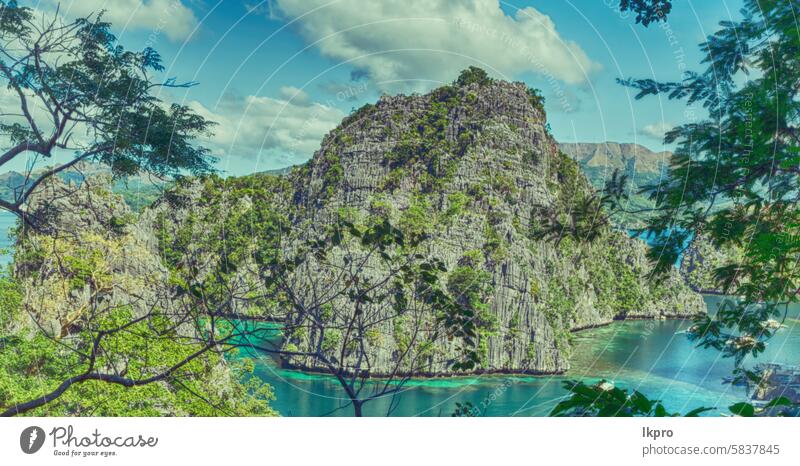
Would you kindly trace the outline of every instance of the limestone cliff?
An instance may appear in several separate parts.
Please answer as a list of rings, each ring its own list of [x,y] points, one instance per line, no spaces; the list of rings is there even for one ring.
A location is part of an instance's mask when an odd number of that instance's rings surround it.
[[[137,228],[137,219],[121,196],[111,192],[112,178],[103,174],[83,179],[80,184],[66,182],[57,177],[49,178],[37,188],[27,204],[28,211],[37,224],[38,230],[28,229],[17,237],[14,260],[14,276],[24,290],[23,306],[34,319],[48,334],[67,336],[88,313],[96,311],[98,301],[111,308],[130,307],[135,314],[143,314],[155,307],[165,308],[169,306],[171,293],[167,284],[168,275],[157,253],[150,247],[149,236]]]
[[[292,175],[296,188],[294,202],[304,213],[304,225],[324,225],[343,212],[360,219],[378,213],[390,216],[403,230],[425,232],[428,252],[444,261],[451,271],[465,255],[479,253],[481,259],[477,266],[489,274],[493,292],[486,303],[496,324],[480,333],[480,371],[547,373],[567,370],[571,330],[604,324],[619,318],[658,318],[693,315],[704,310],[702,298],[688,289],[676,272],[652,281],[643,243],[611,229],[594,241],[563,237],[559,241],[533,240],[533,233],[542,223],[542,212],[549,210],[564,216],[592,189],[573,161],[562,155],[546,127],[546,118],[536,92],[519,83],[462,79],[425,95],[384,96],[374,105],[364,106],[327,135],[311,161]],[[392,364],[397,342],[390,338],[374,349],[375,373]],[[450,373],[448,368],[443,365],[429,368],[432,373]],[[384,335],[398,335],[387,320]],[[302,368],[309,361],[293,361]],[[293,343],[310,344],[309,339]]]
[[[230,226],[249,215],[262,222],[273,222],[262,210],[271,209],[296,232],[319,230],[342,216],[357,221],[386,216],[407,234],[425,238],[420,245],[427,255],[441,260],[450,272],[466,263],[488,281],[488,289],[477,339],[478,371],[541,373],[557,373],[568,369],[572,331],[626,318],[663,318],[695,315],[705,310],[701,297],[687,288],[676,270],[667,277],[652,278],[643,243],[607,226],[597,238],[581,238],[563,232],[538,240],[545,218],[564,218],[594,192],[575,161],[561,153],[549,132],[539,94],[520,83],[497,81],[466,73],[455,83],[425,95],[387,96],[353,113],[323,139],[321,146],[310,161],[284,177],[261,174],[229,180],[214,179],[181,181],[130,225],[126,208],[116,213],[112,196],[101,199],[109,207],[87,225],[102,225],[130,241],[130,247],[106,252],[115,264],[112,275],[127,274],[131,280],[147,280],[147,299],[161,301],[171,293],[152,282],[169,283],[170,271],[157,262],[184,261],[180,254],[190,253],[200,262],[213,262],[211,255],[228,253]],[[384,373],[396,363],[405,330],[400,320],[378,316],[381,337],[369,342],[372,375]],[[428,350],[443,356],[425,368],[425,374],[453,374],[447,362],[457,349],[445,341]],[[255,253],[232,277],[238,283],[257,283],[259,264]],[[319,337],[311,333],[286,336],[283,344],[302,351],[320,343]],[[231,305],[254,315],[267,312],[259,301],[244,297]],[[320,369],[315,360],[292,356],[284,361],[295,368]],[[55,206],[69,215],[96,215],[78,204],[74,209]],[[81,283],[63,299],[81,304]],[[69,318],[53,310],[53,325],[69,326]],[[202,241],[214,235],[219,252],[209,252]],[[181,242],[181,249],[165,248],[166,235]],[[334,341],[326,351],[340,353]],[[139,261],[125,259],[134,251]]]

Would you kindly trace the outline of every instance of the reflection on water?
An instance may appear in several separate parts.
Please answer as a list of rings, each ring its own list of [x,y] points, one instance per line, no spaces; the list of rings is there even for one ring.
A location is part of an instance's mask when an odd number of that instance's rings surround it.
[[[729,376],[734,363],[729,359],[721,358],[717,350],[696,348],[682,332],[689,327],[690,321],[670,320],[666,321],[627,321],[575,334],[571,370],[563,376],[529,377],[488,376],[414,380],[404,386],[405,390],[394,399],[386,398],[366,403],[365,415],[385,415],[390,406],[394,406],[392,416],[428,416],[451,415],[457,402],[469,402],[478,407],[485,407],[484,416],[545,416],[565,394],[560,383],[570,377],[593,381],[603,378],[614,381],[618,385],[639,390],[651,397],[662,400],[669,410],[685,412],[699,406],[716,407],[725,412],[728,406],[746,395],[743,388],[721,383],[724,376]],[[272,385],[276,396],[273,406],[287,416],[352,415],[352,408],[344,407],[346,400],[338,383],[330,377],[279,369],[268,359],[262,359],[257,368],[257,375]],[[798,313],[796,308],[786,325],[770,343],[766,352],[758,362],[796,363],[800,349],[800,332],[796,331]],[[712,312],[721,298],[707,296],[706,301]]]

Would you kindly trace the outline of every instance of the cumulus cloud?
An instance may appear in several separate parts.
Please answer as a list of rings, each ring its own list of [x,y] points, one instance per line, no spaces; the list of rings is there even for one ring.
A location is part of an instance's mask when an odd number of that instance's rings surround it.
[[[531,7],[524,8],[508,15],[501,9],[497,0],[452,1],[448,0],[406,0],[401,2],[349,0],[276,0],[276,5],[283,14],[295,21],[296,28],[306,41],[314,44],[321,54],[336,60],[347,61],[384,87],[400,82],[413,87],[415,83],[435,81],[451,82],[460,70],[470,65],[482,66],[493,74],[508,77],[525,72],[534,72],[572,84],[584,83],[587,74],[599,68],[576,43],[562,38],[550,17]]]
[[[309,105],[310,103],[309,97],[307,93],[301,89],[293,86],[282,86],[279,90],[279,95],[283,100],[290,101],[297,105]]]
[[[61,13],[71,17],[83,17],[105,9],[104,20],[111,22],[117,30],[124,29],[149,31],[156,35],[162,34],[171,40],[178,41],[187,39],[197,24],[197,19],[191,9],[178,0],[102,0],[94,2],[83,0],[44,0],[43,4],[53,9],[59,5]]]
[[[307,160],[320,145],[322,137],[339,123],[345,114],[337,108],[290,98],[286,98],[285,94],[301,90],[293,88],[285,88],[279,93],[285,97],[277,98],[256,96],[238,97],[229,95],[224,97],[215,108],[208,108],[194,100],[189,106],[203,116],[218,123],[214,130],[215,134],[211,140],[207,141],[218,156],[232,155],[262,160],[266,166],[279,166],[297,163]]]
[[[666,133],[672,129],[674,125],[664,122],[660,122],[656,123],[645,125],[641,130],[641,134],[654,138],[654,139],[663,140]]]

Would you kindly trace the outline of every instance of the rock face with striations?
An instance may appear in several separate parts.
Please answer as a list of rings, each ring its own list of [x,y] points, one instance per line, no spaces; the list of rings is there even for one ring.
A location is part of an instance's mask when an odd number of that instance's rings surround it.
[[[559,239],[535,239],[546,212],[564,217],[593,190],[575,163],[561,152],[546,127],[546,117],[537,94],[521,84],[462,76],[456,83],[423,95],[384,96],[374,105],[367,105],[350,116],[326,136],[312,160],[293,174],[297,191],[293,198],[310,224],[325,225],[346,209],[348,215],[364,218],[381,211],[406,231],[426,232],[425,248],[452,269],[466,256],[477,258],[473,265],[489,274],[492,292],[485,303],[496,324],[479,332],[480,371],[556,373],[569,368],[570,332],[624,318],[658,318],[688,316],[704,312],[703,299],[686,287],[677,272],[653,279],[643,243],[609,228],[593,242],[564,235]],[[372,372],[378,374],[390,368],[399,343],[389,338],[374,348]],[[451,370],[444,364],[431,367],[429,373],[450,374]],[[292,365],[315,370],[313,361],[294,360]],[[389,319],[382,334],[397,335]],[[301,348],[311,340],[296,342]]]
[[[556,373],[568,370],[572,330],[606,324],[616,319],[683,317],[705,312],[702,298],[687,287],[676,270],[666,277],[652,277],[644,243],[606,225],[591,239],[560,231],[544,236],[540,234],[556,221],[569,225],[572,212],[595,194],[577,163],[561,152],[548,130],[540,95],[523,84],[492,80],[473,70],[462,73],[457,82],[423,95],[387,96],[354,112],[325,137],[311,160],[282,178],[261,173],[238,179],[189,182],[143,212],[136,228],[149,238],[153,254],[159,254],[155,231],[172,231],[176,237],[205,238],[220,232],[224,241],[226,228],[211,228],[214,221],[225,227],[228,216],[243,218],[254,209],[276,209],[297,233],[320,231],[345,216],[350,222],[365,224],[374,219],[387,218],[407,235],[422,237],[422,254],[442,260],[450,274],[446,278],[449,293],[454,271],[465,266],[487,284],[477,336],[478,372]],[[402,321],[378,308],[365,310],[379,325],[375,341],[365,341],[372,375],[388,374],[400,365],[400,372],[447,375],[455,373],[449,362],[457,358],[457,344],[444,340],[424,349],[438,355],[425,367],[403,367],[402,348],[408,340]],[[327,342],[315,329],[284,336],[283,348],[297,354],[284,360],[289,366],[312,370],[326,370],[317,360],[301,355],[323,349],[331,356],[347,353],[336,340]],[[382,271],[366,268],[364,279],[373,284]],[[345,328],[336,315],[325,322],[326,329]],[[241,283],[258,281],[256,275],[235,277]],[[249,313],[267,312],[245,302]],[[303,285],[303,273],[288,278]],[[171,196],[183,199],[178,203],[167,202]],[[312,266],[303,272],[320,275]],[[240,186],[235,193],[224,186]],[[256,264],[243,270],[259,270]],[[329,251],[333,258],[342,251]]]
[[[135,315],[142,315],[155,308],[168,308],[172,294],[168,282],[169,276],[152,244],[152,235],[138,227],[135,216],[121,197],[109,190],[113,182],[110,176],[102,174],[82,179],[81,184],[66,182],[59,177],[48,177],[33,193],[25,206],[38,229],[27,229],[17,237],[15,248],[14,277],[24,291],[21,305],[47,334],[62,337],[79,328],[76,323],[92,313],[102,314],[107,309],[129,308]],[[33,326],[33,319],[25,323]]]
[[[175,254],[184,249],[197,258],[199,270],[229,248],[204,249],[204,237],[221,244],[228,240],[228,226],[257,214],[281,213],[294,232],[319,231],[345,215],[355,223],[386,217],[408,235],[420,236],[422,252],[443,262],[450,275],[446,277],[449,294],[455,270],[467,268],[486,283],[476,341],[478,363],[475,371],[497,372],[556,373],[568,370],[572,331],[626,318],[658,318],[692,316],[704,311],[703,299],[686,286],[677,271],[654,279],[645,255],[645,244],[605,225],[593,239],[552,229],[555,219],[564,226],[575,220],[572,212],[595,194],[576,162],[562,153],[548,131],[540,96],[523,84],[491,80],[473,70],[463,73],[456,83],[424,95],[386,96],[352,114],[326,136],[312,160],[283,177],[260,174],[236,179],[184,180],[136,218],[107,187],[111,182],[83,181],[81,189],[58,180],[41,188],[44,196],[31,198],[30,210],[51,221],[53,235],[32,235],[17,246],[16,274],[27,288],[36,289],[25,301],[56,334],[67,334],[91,298],[85,270],[101,270],[103,274],[90,277],[108,290],[108,303],[130,304],[134,292],[140,309],[175,306],[170,257],[179,262],[186,258]],[[371,375],[385,374],[404,364],[400,349],[408,339],[401,321],[379,309],[368,309],[380,327],[375,341],[367,343]],[[450,376],[458,347],[444,338],[425,350],[439,355],[422,370],[408,367],[407,372]],[[298,355],[313,352],[325,338],[311,334],[287,335],[282,344]],[[255,253],[230,275],[235,283],[258,283],[259,265]],[[267,313],[256,293],[249,303],[247,295],[230,306],[244,306],[251,314]],[[312,359],[293,355],[286,360],[289,365],[309,370],[325,369]],[[75,276],[62,277],[63,265],[52,259],[68,253]],[[333,355],[346,353],[334,343],[323,350]],[[184,246],[166,248],[172,235]],[[65,237],[61,231],[66,224],[78,228]],[[335,315],[328,328],[343,327]]]

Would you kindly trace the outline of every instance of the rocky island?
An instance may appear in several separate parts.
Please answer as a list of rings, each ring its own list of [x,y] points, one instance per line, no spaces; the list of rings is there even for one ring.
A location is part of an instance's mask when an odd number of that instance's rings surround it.
[[[643,243],[607,225],[592,242],[563,232],[550,239],[536,234],[547,218],[564,218],[594,191],[574,160],[564,154],[547,130],[546,117],[537,93],[523,84],[490,79],[478,70],[466,70],[456,82],[423,95],[384,96],[375,104],[358,109],[325,137],[311,161],[283,176],[258,174],[236,179],[189,179],[175,185],[135,220],[120,198],[102,190],[102,183],[88,181],[80,190],[68,190],[59,179],[41,189],[45,199],[58,199],[55,219],[66,217],[62,225],[82,225],[80,234],[97,236],[92,242],[108,262],[109,273],[138,288],[137,307],[176,306],[169,265],[185,260],[190,249],[177,249],[178,238],[227,240],[218,226],[249,211],[261,216],[267,210],[283,217],[295,231],[316,231],[344,216],[356,224],[376,217],[387,218],[406,233],[420,237],[420,251],[441,261],[449,272],[448,291],[458,294],[457,277],[484,290],[474,306],[478,313],[477,346],[478,365],[468,370],[454,370],[447,365],[457,348],[445,338],[424,349],[443,356],[430,361],[420,375],[444,375],[469,372],[555,374],[568,370],[571,332],[621,319],[657,319],[698,315],[705,310],[701,297],[687,287],[677,271],[654,281]],[[402,320],[375,312],[377,338],[367,343],[373,376],[390,371],[407,336]],[[57,307],[80,308],[89,298],[88,284],[65,295],[60,303],[49,299],[55,327],[68,328],[70,313]],[[319,343],[320,335],[313,331],[284,335],[283,345],[301,353]],[[286,366],[321,371],[314,358],[283,357]],[[19,247],[19,258],[30,256],[31,244],[42,244],[41,236],[31,235]],[[18,259],[17,272],[24,284],[26,271],[35,269],[38,282],[42,281],[41,264],[35,268]],[[257,266],[237,272],[237,281],[255,280]],[[260,306],[255,300],[237,304],[257,317]],[[47,287],[31,286],[40,292],[25,294],[26,298],[42,300]],[[132,301],[124,286],[115,288],[118,301]],[[333,355],[343,349],[326,339],[326,351]],[[123,241],[122,252],[107,241]],[[205,254],[198,245],[190,253]],[[253,250],[249,263],[258,263]],[[86,196],[104,201],[89,203]]]

